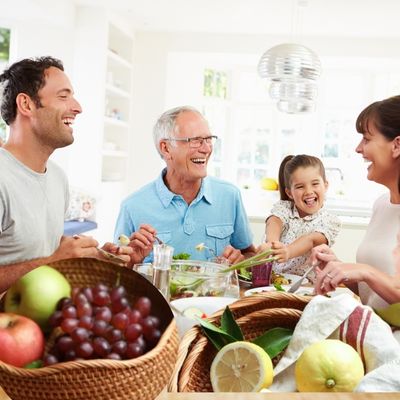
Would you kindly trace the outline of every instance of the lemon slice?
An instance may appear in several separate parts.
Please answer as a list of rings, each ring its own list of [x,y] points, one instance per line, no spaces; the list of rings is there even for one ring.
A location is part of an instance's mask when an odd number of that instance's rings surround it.
[[[241,341],[237,341],[224,346],[217,354],[212,363],[210,373],[211,382],[214,392],[259,392],[261,389],[269,387],[272,383],[273,377],[273,368],[271,360],[267,353],[259,346],[249,342]]]

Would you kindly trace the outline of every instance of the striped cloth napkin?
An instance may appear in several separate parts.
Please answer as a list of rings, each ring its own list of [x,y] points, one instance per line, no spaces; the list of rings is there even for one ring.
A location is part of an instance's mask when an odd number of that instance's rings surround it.
[[[305,348],[315,342],[328,338],[341,340],[347,343],[357,350],[363,361],[366,373],[356,390],[362,392],[387,392],[400,391],[400,344],[395,338],[390,327],[368,307],[362,305],[349,294],[344,294],[331,298],[320,296],[315,296],[306,307],[295,329],[293,336],[285,353],[274,370],[274,382],[269,390],[291,392],[296,391],[294,372],[295,363]]]

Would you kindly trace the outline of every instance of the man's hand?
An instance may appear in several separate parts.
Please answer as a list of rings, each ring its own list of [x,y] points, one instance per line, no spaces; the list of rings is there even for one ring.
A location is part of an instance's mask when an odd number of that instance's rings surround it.
[[[127,246],[118,246],[114,243],[106,242],[102,247],[102,249],[117,256],[121,259],[124,260],[126,265],[128,265],[131,259],[131,254],[133,253],[133,249],[131,247]]]
[[[222,257],[226,258],[228,260],[229,264],[234,264],[239,262],[245,259],[245,258],[241,251],[237,249],[236,249],[230,245],[229,245],[227,246],[226,246],[222,254]]]
[[[89,236],[77,235],[75,236],[62,236],[60,242],[59,246],[53,254],[49,258],[49,263],[61,260],[73,258],[90,257],[94,258],[98,256],[98,249],[97,251],[98,242],[93,238]]]
[[[133,233],[130,237],[130,241],[128,246],[132,249],[132,253],[130,255],[130,261],[129,266],[143,262],[144,258],[148,256],[152,250],[155,239],[157,232],[152,226],[147,224],[144,224],[139,227],[139,230]]]

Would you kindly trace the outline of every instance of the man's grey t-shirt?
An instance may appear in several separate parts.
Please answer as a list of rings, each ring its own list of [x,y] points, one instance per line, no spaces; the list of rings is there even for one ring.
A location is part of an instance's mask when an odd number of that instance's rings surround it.
[[[19,161],[4,148],[0,148],[0,265],[5,265],[51,255],[59,245],[60,239],[63,233],[64,216],[68,205],[68,183],[65,174],[56,164],[49,160],[45,173],[38,173],[32,170]]]

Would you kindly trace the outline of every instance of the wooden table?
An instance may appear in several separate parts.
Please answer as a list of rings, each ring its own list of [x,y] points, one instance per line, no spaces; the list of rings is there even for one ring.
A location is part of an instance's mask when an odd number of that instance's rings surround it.
[[[258,393],[221,393],[217,394],[211,393],[163,393],[157,397],[157,400],[258,400],[262,399],[275,400],[346,400],[389,400],[400,399],[400,393]]]
[[[321,393],[264,393],[260,394],[254,393],[222,393],[217,394],[213,393],[172,393],[162,392],[157,398],[156,400],[258,400],[262,399],[275,400],[282,400],[283,397],[286,400],[391,400],[400,399],[400,393]],[[0,389],[0,400],[10,400],[10,398]]]

